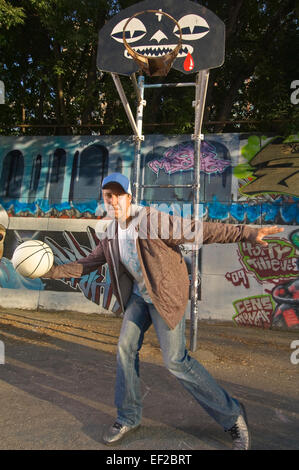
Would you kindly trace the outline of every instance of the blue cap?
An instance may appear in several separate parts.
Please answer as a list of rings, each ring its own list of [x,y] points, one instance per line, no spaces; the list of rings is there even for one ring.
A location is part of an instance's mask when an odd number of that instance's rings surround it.
[[[103,179],[102,184],[102,188],[108,184],[111,183],[116,183],[120,185],[124,190],[127,194],[132,195],[130,182],[126,176],[121,174],[122,173],[111,173]]]

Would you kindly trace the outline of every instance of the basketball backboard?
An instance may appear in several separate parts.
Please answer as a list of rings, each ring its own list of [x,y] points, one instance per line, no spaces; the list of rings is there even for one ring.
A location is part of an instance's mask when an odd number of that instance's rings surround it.
[[[125,30],[125,38],[130,47],[138,53],[150,57],[158,57],[167,54],[177,46],[180,38],[180,32],[178,26],[165,15],[158,13],[161,11],[170,15],[177,21],[181,29],[182,37],[182,46],[171,67],[186,74],[219,67],[224,63],[225,39],[225,27],[223,22],[212,12],[205,7],[188,0],[145,0],[121,11],[110,20],[99,32],[97,65],[100,70],[127,76],[134,74],[139,70],[138,64],[134,61],[124,46],[123,31],[126,23],[128,27]],[[155,10],[159,12],[139,14],[128,23],[129,19],[135,14],[148,10]]]

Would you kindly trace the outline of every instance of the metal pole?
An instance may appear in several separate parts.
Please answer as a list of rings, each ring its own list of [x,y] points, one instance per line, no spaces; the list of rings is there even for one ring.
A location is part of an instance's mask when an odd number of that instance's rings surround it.
[[[197,73],[196,88],[196,93],[194,105],[195,109],[195,120],[194,133],[192,136],[192,140],[194,140],[194,169],[193,202],[193,217],[196,223],[201,218],[200,209],[200,158],[201,142],[203,139],[201,132],[205,103],[208,82],[209,72],[208,70],[204,70]],[[191,305],[190,316],[191,320],[190,335],[190,350],[194,352],[197,346],[197,338],[198,320],[199,316],[198,311],[198,291],[200,279],[199,268],[199,247],[196,243],[192,252],[192,269],[191,292]]]
[[[138,99],[137,111],[136,115],[137,129],[138,134],[135,137],[135,146],[134,165],[133,188],[133,201],[135,204],[139,204],[140,194],[139,190],[140,186],[140,171],[141,149],[141,143],[144,138],[142,134],[143,114],[143,109],[147,102],[144,99],[144,76],[140,75],[138,78],[138,88],[139,92]]]
[[[198,73],[195,85],[196,89],[196,95],[193,104],[195,108],[195,117],[194,134],[191,136],[194,141],[194,169],[193,196],[193,206],[194,212],[193,217],[196,223],[201,217],[199,201],[200,201],[200,149],[203,138],[201,132],[209,74],[209,70],[203,70]],[[135,146],[133,186],[133,201],[138,205],[140,197],[139,188],[151,185],[140,185],[141,142],[145,139],[142,133],[143,109],[146,104],[144,97],[144,89],[151,86],[144,85],[144,76],[140,75],[138,79],[137,99],[138,103],[137,109],[136,122],[135,121],[127,99],[119,78],[117,74],[111,73],[113,79],[134,132]],[[191,292],[191,316],[190,347],[191,351],[195,351],[197,343],[198,303],[198,290],[200,278],[199,273],[199,246],[195,244],[192,254],[192,269]],[[133,83],[136,90],[136,77],[133,77]],[[195,84],[180,84],[177,86],[190,86]],[[173,86],[173,84],[166,84],[166,86]]]
[[[205,103],[208,84],[209,76],[209,70],[202,70],[197,74],[196,85],[196,95],[195,100],[193,104],[195,108],[195,118],[194,133],[191,139],[195,139],[201,137],[201,131],[204,113]]]
[[[137,97],[137,101],[139,102],[141,98],[140,97],[140,92],[137,81],[136,76],[136,74],[132,74],[130,77],[131,80]]]
[[[112,73],[111,74],[120,97],[126,113],[133,130],[135,136],[140,138],[141,136],[139,133],[138,129],[131,110],[129,103],[127,99],[123,88],[119,77],[116,73]]]

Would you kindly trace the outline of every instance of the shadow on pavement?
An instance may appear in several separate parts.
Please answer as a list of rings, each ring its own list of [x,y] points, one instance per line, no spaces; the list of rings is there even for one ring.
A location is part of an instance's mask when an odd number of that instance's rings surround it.
[[[104,428],[112,423],[115,417],[114,400],[114,387],[116,363],[115,355],[90,347],[68,340],[37,334],[33,331],[26,331],[26,339],[24,339],[24,329],[12,326],[2,335],[5,343],[6,363],[0,366],[0,400],[4,421],[7,427],[7,441],[4,435],[1,439],[1,448],[42,448],[71,449],[82,448],[107,449],[101,442],[101,436]],[[140,371],[144,400],[144,422],[142,427],[119,447],[125,449],[230,449],[230,439],[170,374],[160,365],[141,362]],[[299,400],[290,399],[280,393],[266,392],[257,388],[219,380],[220,384],[230,393],[246,404],[252,432],[253,449],[298,449],[299,431],[298,418]],[[116,336],[106,340],[118,341]],[[5,384],[10,385],[9,389],[1,386]]]

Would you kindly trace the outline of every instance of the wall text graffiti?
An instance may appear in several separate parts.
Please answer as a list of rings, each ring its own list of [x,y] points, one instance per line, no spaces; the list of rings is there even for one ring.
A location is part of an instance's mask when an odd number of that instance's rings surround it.
[[[274,309],[274,306],[270,295],[258,295],[237,300],[233,302],[236,313],[233,318],[233,319],[237,325],[248,326],[257,326],[259,327],[270,328]]]
[[[299,143],[295,142],[281,143],[272,142],[264,148],[254,157],[250,160],[250,164],[254,169],[252,174],[254,178],[249,183],[242,187],[240,191],[245,195],[250,196],[269,193],[285,194],[299,197]]]
[[[158,174],[160,170],[164,170],[165,173],[172,174],[181,170],[191,170],[194,165],[194,145],[189,143],[187,144],[180,144],[170,148],[165,151],[162,158],[153,160],[148,163],[148,167],[155,173]],[[208,174],[223,173],[227,167],[231,165],[230,161],[218,158],[215,147],[207,142],[203,141],[201,144],[201,171],[202,171]]]
[[[288,241],[281,239],[273,239],[268,241],[268,246],[255,245],[245,242],[239,243],[240,260],[247,270],[254,273],[258,281],[270,280],[269,281],[274,283],[276,279],[295,277],[298,275],[297,261],[298,257],[295,253],[295,249]]]
[[[237,286],[244,285],[245,288],[249,288],[249,281],[246,273],[244,269],[240,269],[232,272],[228,272],[225,274],[225,278],[229,281],[231,281],[234,286]]]

